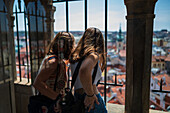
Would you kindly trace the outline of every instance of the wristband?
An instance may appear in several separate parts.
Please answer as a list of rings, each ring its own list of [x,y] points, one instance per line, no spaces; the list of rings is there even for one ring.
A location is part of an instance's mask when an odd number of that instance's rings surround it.
[[[87,97],[93,97],[95,95],[93,94],[91,95],[87,95]]]

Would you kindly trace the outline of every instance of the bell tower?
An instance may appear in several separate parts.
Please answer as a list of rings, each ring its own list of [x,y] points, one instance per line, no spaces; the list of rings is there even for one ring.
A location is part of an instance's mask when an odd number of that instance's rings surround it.
[[[116,43],[117,51],[120,52],[118,51],[123,50],[123,46],[124,42],[123,44],[124,38],[122,34],[121,25],[120,23],[119,32],[117,36]]]

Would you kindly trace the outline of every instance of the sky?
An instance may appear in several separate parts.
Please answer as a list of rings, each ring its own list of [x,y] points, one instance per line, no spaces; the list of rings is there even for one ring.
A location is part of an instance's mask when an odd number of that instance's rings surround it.
[[[156,16],[155,15],[154,26],[154,31],[164,29],[162,28],[167,29],[168,29],[169,32],[170,30],[170,0],[158,0],[157,4],[156,2],[155,12]]]
[[[125,11],[125,6],[122,0],[108,0],[108,30],[115,31],[119,30],[119,25],[121,24],[123,30],[125,30],[126,26],[125,24],[126,22],[125,17],[126,9]],[[87,27],[97,27],[101,30],[104,31],[105,27],[105,0],[88,0],[87,5],[88,8],[87,9],[88,12],[87,17],[87,23],[88,23]],[[74,30],[79,30],[83,31],[84,29],[85,20],[84,17],[84,1],[78,1],[74,2],[70,2],[69,5],[69,28],[71,31]],[[56,6],[56,11],[54,16],[56,21],[54,25],[54,29],[58,31],[59,30],[64,30],[66,29],[65,16],[65,8],[63,8],[63,6],[65,7],[65,3],[63,3],[57,4],[59,3],[53,5]]]
[[[108,0],[108,31],[118,31],[121,23],[121,27],[123,31],[126,31],[126,18],[125,20],[126,12],[126,7],[124,4],[124,0]],[[87,0],[88,4],[87,5],[88,9],[88,13],[87,18],[88,26],[86,27],[96,27],[100,29],[102,31],[104,31],[105,27],[105,0]],[[84,31],[84,23],[85,25],[84,18],[84,2],[83,0],[81,1],[69,2],[69,30],[72,31]],[[170,32],[170,0],[158,0],[157,4],[156,2],[155,12],[154,12],[156,15],[154,21],[154,31],[158,31],[162,29],[168,29]],[[66,8],[65,2],[63,3],[55,3],[54,5],[56,8],[56,10],[54,14],[55,21],[54,26],[54,31],[65,31],[66,29],[66,22],[65,11],[66,13],[65,6]],[[24,30],[23,15],[20,15],[19,18],[20,23],[19,26],[19,30]],[[22,6],[24,6],[23,3],[24,2],[21,2]],[[16,30],[16,28],[13,29]]]

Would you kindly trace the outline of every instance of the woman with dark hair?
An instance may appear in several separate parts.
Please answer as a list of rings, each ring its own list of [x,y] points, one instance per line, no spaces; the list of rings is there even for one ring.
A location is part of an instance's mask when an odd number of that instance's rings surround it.
[[[79,73],[74,85],[75,95],[76,98],[84,101],[85,109],[86,107],[86,112],[95,113],[107,113],[107,111],[103,100],[101,97],[96,85],[99,80],[101,77],[102,71],[104,70],[106,63],[105,51],[104,46],[104,39],[102,34],[100,30],[96,28],[88,28],[84,33],[73,53],[72,53],[70,58],[71,68],[71,72],[74,73],[76,67],[79,61],[83,60],[79,70]],[[92,74],[96,65],[98,65],[97,70],[97,71],[93,84],[92,81]]]
[[[74,43],[75,42],[74,37],[71,33],[63,32],[59,32],[52,41],[49,46],[46,57],[43,60],[41,65],[37,76],[33,84],[33,85],[41,94],[53,100],[55,100],[65,87],[66,83],[67,83],[66,70],[66,65],[64,61],[64,60],[68,60],[69,57],[73,49]],[[46,113],[48,110],[43,105],[43,111]],[[58,113],[59,109],[55,107],[54,111]],[[55,88],[53,87],[56,86]]]

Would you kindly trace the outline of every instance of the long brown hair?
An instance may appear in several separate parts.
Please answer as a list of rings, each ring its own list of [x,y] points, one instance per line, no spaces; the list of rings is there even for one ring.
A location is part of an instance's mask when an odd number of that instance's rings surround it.
[[[71,53],[73,49],[75,40],[74,41],[74,37],[71,33],[63,32],[59,32],[51,42],[49,45],[48,49],[47,50],[47,55],[54,55],[58,56],[59,59],[64,59],[68,60]]]
[[[83,57],[91,53],[92,52],[96,52],[101,56],[103,57],[102,67],[102,71],[105,68],[106,62],[105,50],[104,45],[104,39],[101,31],[97,28],[95,28],[91,27],[91,28],[86,29],[83,35],[79,41],[77,46],[73,52],[72,53],[70,58],[70,62],[73,63],[77,62],[78,61]]]

